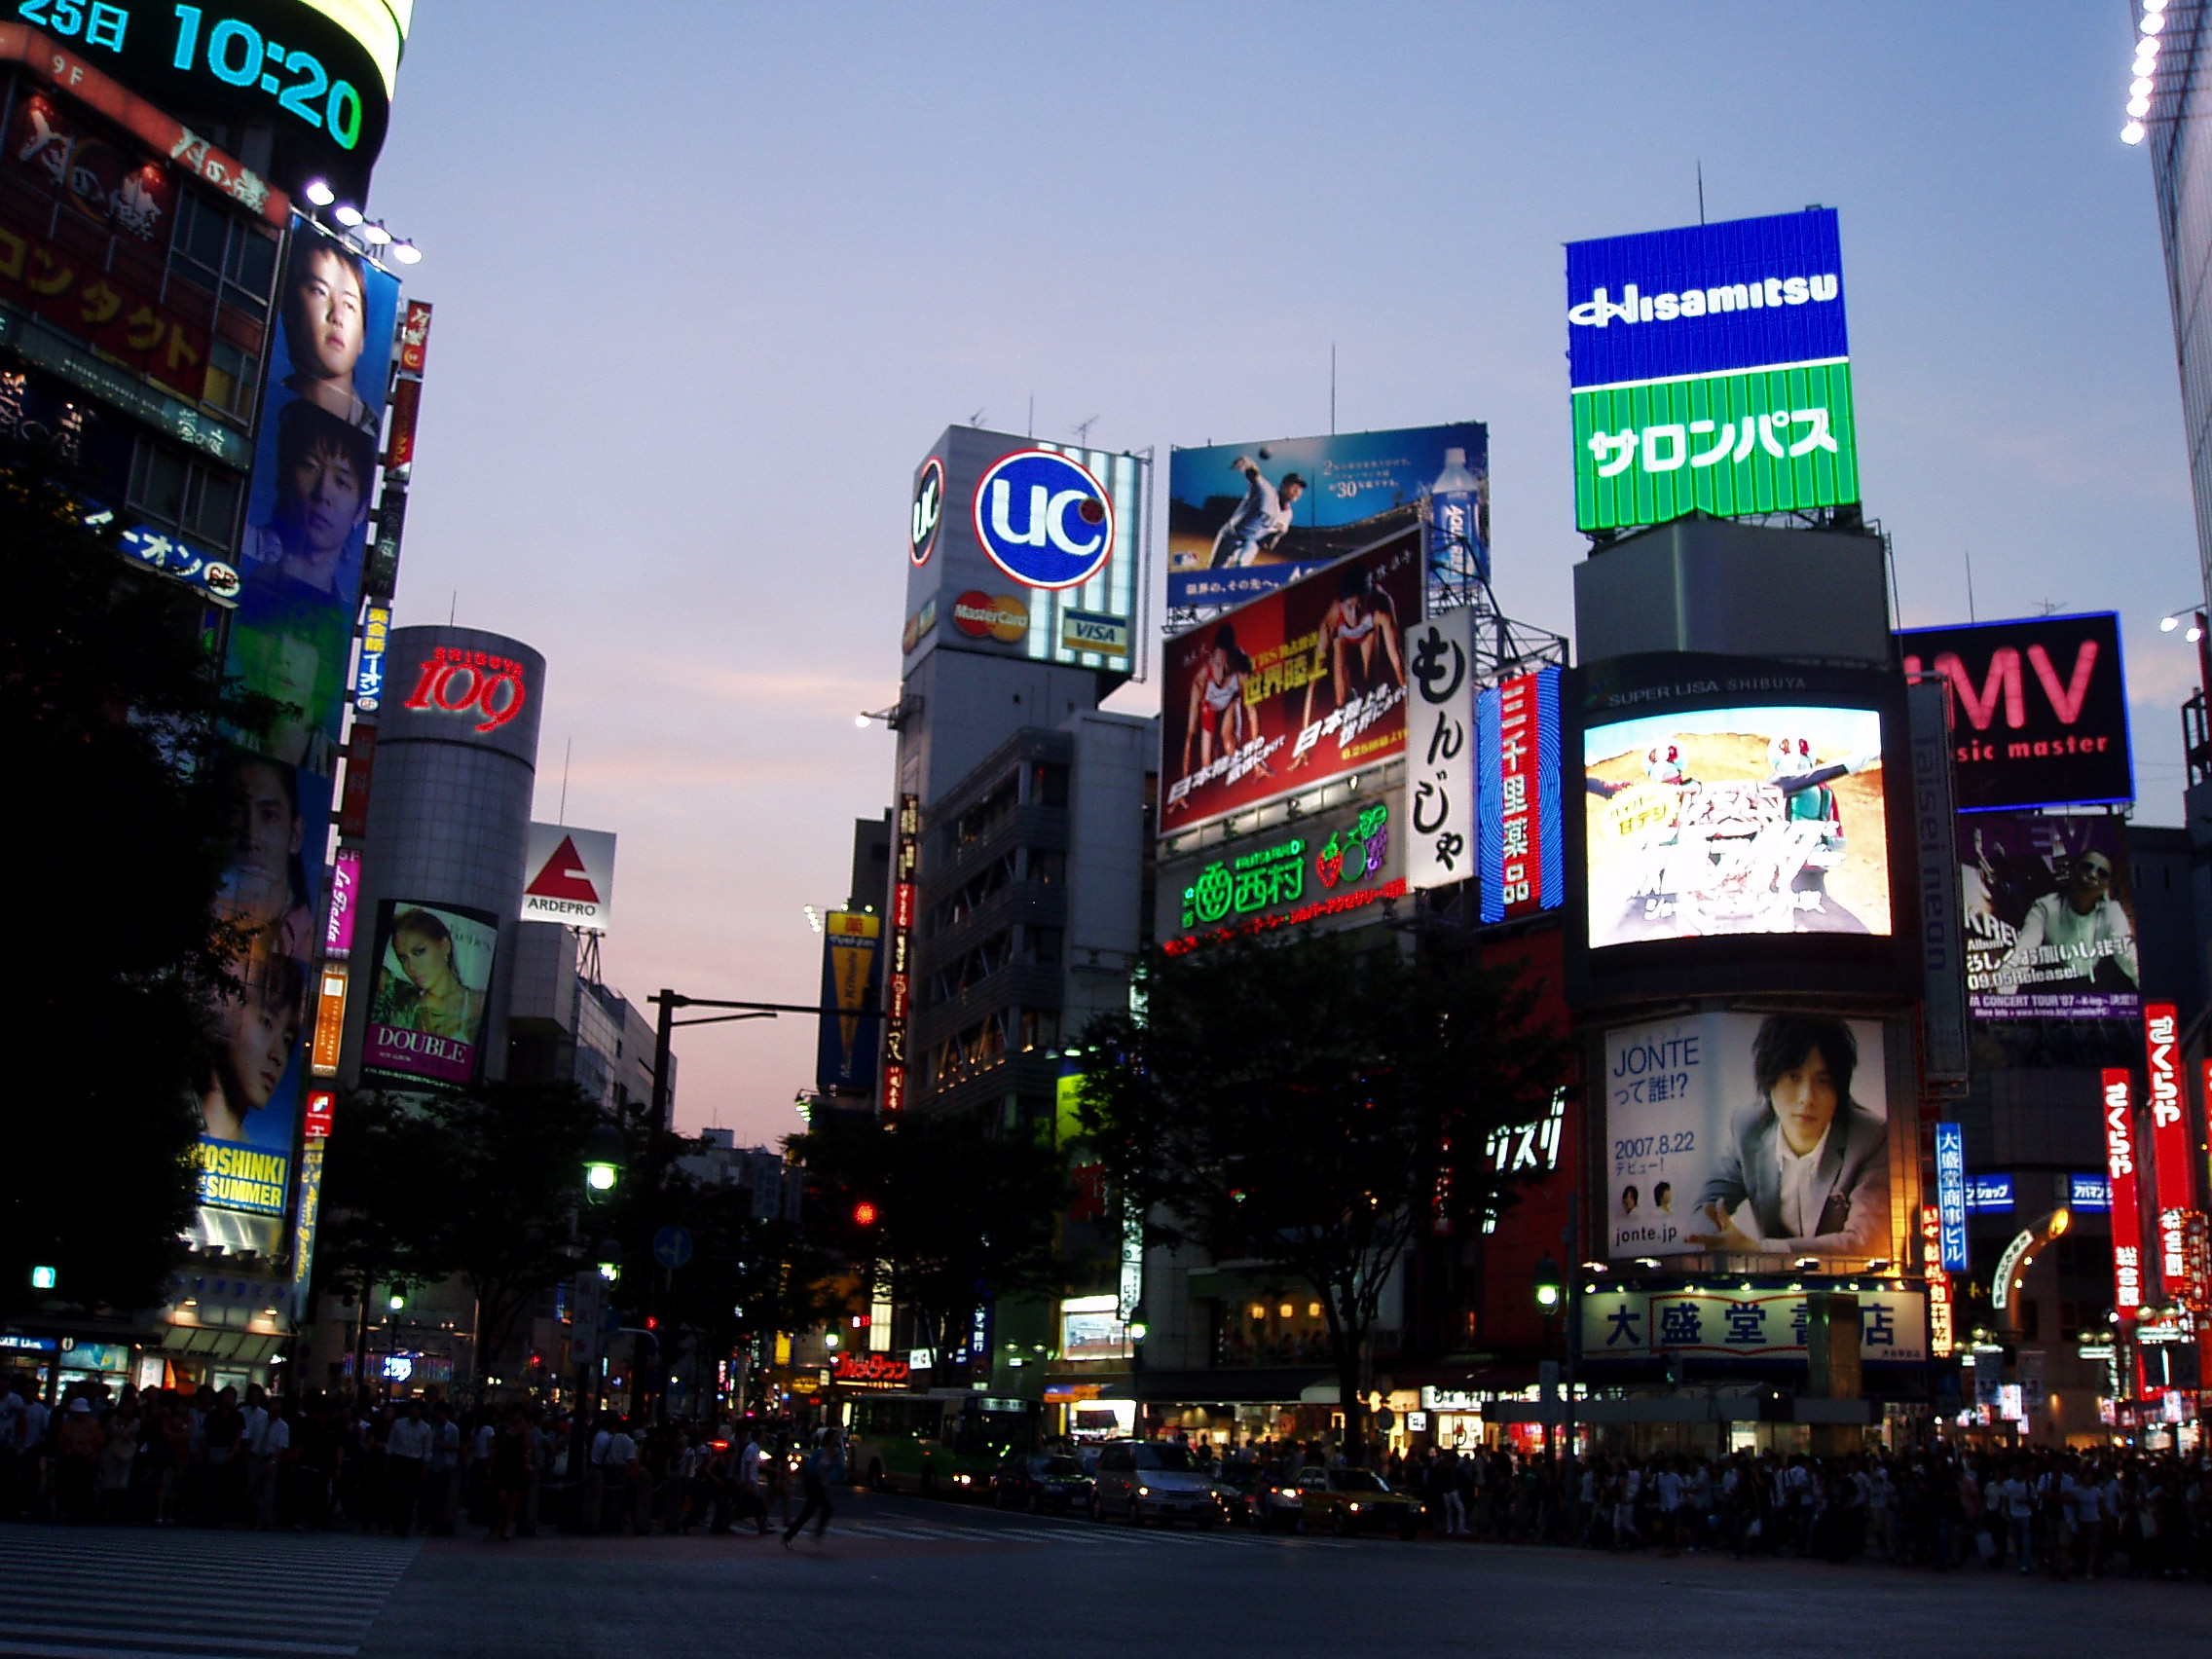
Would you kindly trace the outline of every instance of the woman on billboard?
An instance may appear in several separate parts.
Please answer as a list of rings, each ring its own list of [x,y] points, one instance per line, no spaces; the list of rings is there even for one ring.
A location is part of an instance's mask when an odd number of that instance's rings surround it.
[[[1890,1228],[1886,1121],[1852,1098],[1851,1086],[1858,1059],[1858,1042],[1843,1020],[1810,1015],[1773,1015],[1761,1023],[1751,1049],[1757,1103],[1737,1117],[1696,1205],[1713,1231],[1685,1235],[1686,1243],[1725,1253],[1864,1258],[1884,1255]]]
[[[1191,774],[1193,748],[1197,747],[1201,769],[1219,755],[1234,755],[1242,747],[1244,706],[1241,694],[1252,660],[1238,646],[1234,626],[1225,622],[1218,630],[1199,673],[1193,682],[1185,731],[1181,775]]]
[[[485,1007],[484,991],[467,986],[456,969],[454,940],[446,924],[430,911],[418,907],[401,912],[392,923],[390,951],[408,981],[400,984],[387,968],[373,1017],[385,1025],[475,1044]]]

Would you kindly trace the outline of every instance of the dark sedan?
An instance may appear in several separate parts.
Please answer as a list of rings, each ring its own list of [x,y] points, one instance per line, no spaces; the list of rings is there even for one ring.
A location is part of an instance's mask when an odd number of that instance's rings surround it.
[[[1088,1508],[1093,1483],[1075,1459],[1063,1455],[1036,1455],[1010,1458],[993,1473],[992,1486],[995,1502],[999,1508],[1023,1507],[1038,1511],[1071,1513]]]

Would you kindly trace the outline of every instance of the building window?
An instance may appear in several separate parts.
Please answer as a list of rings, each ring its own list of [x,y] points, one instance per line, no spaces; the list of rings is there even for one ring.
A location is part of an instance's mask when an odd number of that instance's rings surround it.
[[[1043,966],[1054,966],[1060,962],[1063,942],[1062,930],[1052,928],[1027,927],[1024,931],[1023,960],[1028,963]]]
[[[1059,1041],[1059,1015],[1057,1011],[1024,1009],[1020,1015],[1020,1044],[1022,1051],[1031,1052],[1041,1049],[1057,1048]]]
[[[1031,766],[1029,803],[1053,808],[1066,808],[1069,798],[1069,768],[1064,765],[1039,761]]]
[[[1029,879],[1047,885],[1064,884],[1066,877],[1066,855],[1062,852],[1032,849],[1027,854]]]
[[[243,484],[236,475],[209,468],[142,434],[134,449],[129,493],[129,505],[148,520],[213,550],[228,554],[236,545]]]

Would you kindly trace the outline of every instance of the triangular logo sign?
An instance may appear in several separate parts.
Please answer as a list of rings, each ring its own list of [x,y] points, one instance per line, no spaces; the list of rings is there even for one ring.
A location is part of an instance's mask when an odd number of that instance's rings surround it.
[[[557,850],[527,887],[526,892],[531,897],[575,901],[598,904],[600,896],[588,877],[571,836],[564,835]]]

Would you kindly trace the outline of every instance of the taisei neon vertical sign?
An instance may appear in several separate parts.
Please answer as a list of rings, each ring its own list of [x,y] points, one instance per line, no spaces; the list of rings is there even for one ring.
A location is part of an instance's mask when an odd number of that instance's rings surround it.
[[[894,862],[887,971],[885,977],[884,1058],[882,1077],[882,1110],[887,1116],[902,1112],[906,1102],[908,1068],[906,1041],[910,995],[912,932],[915,914],[919,841],[919,794],[901,793],[894,841]]]
[[[2133,1318],[2143,1305],[2142,1250],[2130,1073],[2124,1068],[2106,1068],[2102,1073],[2102,1105],[2110,1179],[2116,1309],[2122,1318]]]

